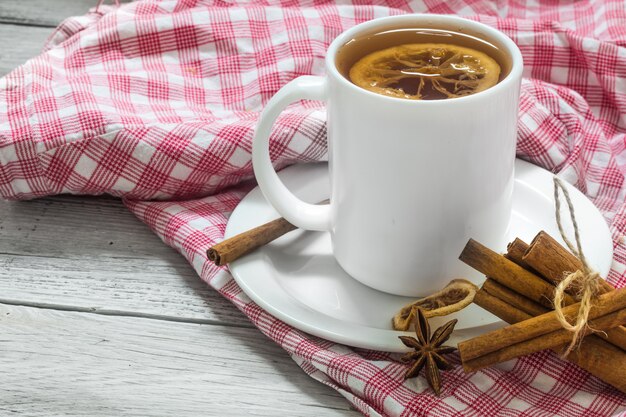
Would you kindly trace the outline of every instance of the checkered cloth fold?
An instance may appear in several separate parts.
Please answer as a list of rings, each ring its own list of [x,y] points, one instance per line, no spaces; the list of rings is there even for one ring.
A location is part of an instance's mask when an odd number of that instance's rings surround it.
[[[348,27],[376,17],[413,12],[460,14],[505,31],[520,47],[526,64],[521,96],[518,156],[557,173],[583,191],[603,213],[612,230],[616,255],[608,280],[618,287],[626,285],[624,174],[626,167],[626,8],[621,0],[586,2],[454,0],[357,0],[263,0],[143,0],[118,7],[101,7],[85,16],[67,19],[52,35],[43,53],[0,80],[0,194],[6,199],[25,199],[60,193],[107,194],[123,197],[128,208],[189,260],[202,279],[239,307],[262,332],[282,346],[309,375],[337,390],[366,415],[409,415],[606,416],[626,410],[626,396],[550,352],[543,352],[468,375],[458,366],[446,373],[440,398],[432,396],[423,377],[402,381],[406,367],[394,355],[351,348],[307,335],[276,319],[255,305],[238,287],[227,270],[209,264],[204,251],[222,238],[229,214],[251,188],[251,136],[261,108],[280,87],[297,76],[322,73],[325,50],[332,39]],[[319,103],[301,103],[290,106],[281,116],[272,135],[271,154],[278,168],[294,163],[326,159],[325,114]]]

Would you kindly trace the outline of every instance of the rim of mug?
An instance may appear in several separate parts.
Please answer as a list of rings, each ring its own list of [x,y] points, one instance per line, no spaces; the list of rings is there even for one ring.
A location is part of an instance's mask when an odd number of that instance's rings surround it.
[[[326,73],[337,79],[348,88],[359,93],[385,100],[391,100],[397,104],[404,102],[408,105],[422,106],[447,105],[454,103],[470,101],[478,98],[485,98],[485,96],[495,94],[520,79],[523,68],[523,60],[521,52],[512,39],[499,30],[480,22],[453,15],[429,14],[404,14],[377,18],[361,23],[343,32],[331,42],[326,54]],[[362,32],[379,27],[384,27],[392,23],[414,23],[416,18],[422,21],[428,21],[429,25],[436,29],[437,24],[449,25],[462,23],[465,28],[478,32],[484,32],[484,38],[482,33],[474,36],[480,37],[487,41],[495,40],[506,49],[506,53],[511,57],[511,69],[505,78],[492,87],[474,94],[462,97],[453,98],[449,100],[411,100],[395,97],[387,96],[367,90],[354,84],[340,73],[336,66],[336,57],[339,49]]]

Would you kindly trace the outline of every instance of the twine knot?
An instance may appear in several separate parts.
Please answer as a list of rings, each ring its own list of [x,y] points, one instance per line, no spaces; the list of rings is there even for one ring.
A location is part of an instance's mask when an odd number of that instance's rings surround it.
[[[593,305],[592,302],[599,292],[600,278],[599,274],[590,268],[584,255],[582,249],[578,225],[576,221],[573,205],[568,192],[561,180],[554,176],[554,195],[556,210],[556,218],[559,231],[562,238],[572,253],[579,258],[583,266],[582,270],[571,272],[565,272],[565,277],[556,288],[554,298],[554,306],[557,317],[562,326],[573,333],[572,340],[564,352],[564,358],[568,355],[577,347],[584,337],[588,322],[589,313]],[[563,228],[560,213],[561,204],[559,190],[560,188],[566,201],[574,230],[576,247],[569,241]],[[573,325],[562,312],[564,294],[569,291],[581,304]]]

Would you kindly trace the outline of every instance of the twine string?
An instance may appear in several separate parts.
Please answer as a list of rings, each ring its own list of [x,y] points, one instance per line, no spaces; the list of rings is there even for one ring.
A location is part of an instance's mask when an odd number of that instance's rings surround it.
[[[583,253],[578,225],[576,221],[574,209],[569,193],[562,181],[554,176],[554,194],[557,225],[562,238],[574,255],[578,257],[583,265],[582,270],[567,272],[564,278],[556,287],[554,298],[554,306],[558,321],[566,329],[573,333],[571,342],[563,353],[564,358],[570,354],[581,342],[588,327],[588,316],[593,305],[592,301],[598,293],[599,287],[599,274],[590,268]],[[566,291],[571,288],[577,288],[578,290],[575,298],[581,302],[574,324],[570,323],[563,313],[563,301]],[[576,246],[568,239],[564,230],[560,213],[561,205],[559,190],[561,190],[567,204],[574,231]]]

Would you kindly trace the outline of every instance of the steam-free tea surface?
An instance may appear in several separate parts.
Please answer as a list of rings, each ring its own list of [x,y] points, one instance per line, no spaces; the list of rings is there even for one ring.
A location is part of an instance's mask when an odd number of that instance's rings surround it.
[[[400,98],[424,100],[455,98],[471,95],[492,87],[507,76],[511,67],[511,59],[498,45],[491,40],[449,28],[434,29],[430,28],[410,27],[408,28],[389,28],[363,34],[349,41],[339,49],[336,58],[336,66],[342,75],[357,86],[379,94]]]
[[[414,299],[379,292],[359,283],[346,274],[337,264],[332,254],[329,233],[296,230],[230,264],[230,269],[237,282],[248,296],[274,316],[303,331],[337,342],[358,347],[397,352],[407,349],[396,337],[405,333],[391,330],[391,317],[403,306]],[[518,237],[528,241],[542,229],[555,237],[559,235],[555,224],[552,191],[552,173],[517,159],[516,168],[513,213],[508,240]],[[584,251],[592,266],[604,276],[608,273],[612,260],[612,242],[608,227],[601,214],[587,198],[572,186],[568,186],[576,210]],[[327,163],[292,166],[282,171],[279,175],[288,188],[305,201],[316,203],[329,197]],[[230,218],[226,232],[226,238],[279,217],[257,188],[245,197]],[[498,318],[476,306],[471,306],[451,316],[431,319],[433,326],[439,326],[452,317],[460,320],[449,344],[454,344],[504,325]],[[484,278],[476,272],[470,279],[480,283]],[[506,248],[491,248],[503,252]],[[574,233],[568,225],[567,232]]]
[[[495,60],[486,54],[470,48],[449,44],[418,43],[395,46],[368,54],[355,63],[351,68],[349,74],[350,79],[355,85],[375,93],[398,98],[418,100],[434,100],[464,97],[481,92],[497,84],[501,69]]]

